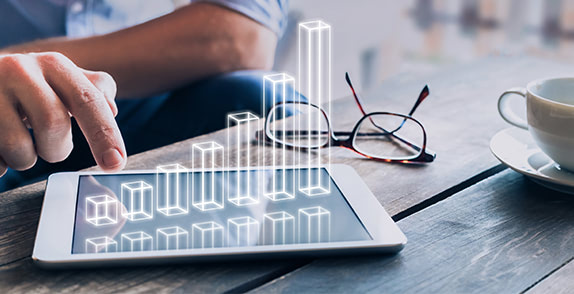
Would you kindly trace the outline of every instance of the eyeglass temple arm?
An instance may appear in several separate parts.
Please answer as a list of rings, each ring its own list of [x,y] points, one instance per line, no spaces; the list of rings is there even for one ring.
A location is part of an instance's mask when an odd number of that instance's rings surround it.
[[[430,92],[428,85],[425,85],[421,92],[420,93],[415,103],[409,112],[409,116],[412,116],[416,110],[425,99],[429,96]],[[353,96],[360,110],[363,115],[366,115],[366,112],[361,101],[354,88],[350,79],[348,72],[345,73],[345,78],[353,94]]]
[[[355,90],[350,79],[348,72],[346,72],[345,75],[346,82],[347,82],[352,92],[354,98],[362,114],[365,115],[367,114],[363,107],[362,103]]]
[[[425,98],[429,96],[430,92],[428,86],[426,84],[420,93],[415,103],[407,115],[412,117],[412,116],[418,107],[425,99]],[[405,118],[398,128],[390,132],[393,133],[401,129],[406,122],[406,120]]]
[[[345,73],[345,78],[353,94],[354,100],[355,98],[356,103],[360,110],[364,117],[367,115],[366,111],[365,111],[361,101],[354,88],[350,79],[348,72]],[[392,135],[392,133],[397,130],[394,130],[390,132],[376,124],[372,117],[367,118],[369,119],[373,126],[386,133],[391,133]],[[402,127],[402,125],[398,128]]]
[[[414,105],[410,111],[408,116],[412,116],[421,103],[429,96],[430,92],[428,86],[426,84],[420,93]]]

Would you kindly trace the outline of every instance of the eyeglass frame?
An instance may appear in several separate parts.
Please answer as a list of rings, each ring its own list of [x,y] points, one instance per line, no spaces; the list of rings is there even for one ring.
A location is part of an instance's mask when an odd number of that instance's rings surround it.
[[[347,82],[351,89],[357,105],[363,115],[363,117],[357,121],[351,132],[341,132],[332,130],[330,118],[322,108],[309,102],[303,101],[284,101],[277,103],[267,115],[264,126],[265,139],[272,142],[301,150],[312,150],[327,147],[343,147],[372,160],[385,162],[414,164],[429,163],[434,161],[436,154],[426,147],[427,143],[427,135],[424,126],[416,119],[411,116],[429,94],[428,86],[426,84],[421,92],[416,102],[407,115],[391,112],[376,112],[366,113],[361,101],[356,92],[352,84],[348,72],[345,76]],[[295,104],[308,105],[316,108],[321,111],[327,122],[329,140],[321,145],[306,147],[285,142],[278,142],[270,132],[268,126],[270,122],[271,114],[277,107],[287,104]],[[417,151],[419,153],[411,157],[400,158],[380,157],[376,157],[363,153],[354,146],[354,142],[358,134],[359,127],[367,117],[373,125],[384,132],[386,132],[379,135],[390,135]],[[401,128],[408,119],[414,122],[421,128],[423,135],[423,141],[422,148],[394,134],[397,131]],[[375,115],[389,115],[403,118],[401,125],[393,131],[389,132],[375,123],[371,117]],[[344,140],[338,139],[336,135],[349,137]],[[258,138],[261,131],[257,131],[256,136]]]
[[[306,151],[307,150],[314,150],[327,147],[342,147],[350,150],[360,155],[375,161],[405,163],[426,163],[434,161],[435,155],[426,152],[426,147],[427,137],[426,132],[422,124],[417,120],[411,117],[397,113],[387,112],[375,112],[367,114],[357,121],[351,132],[346,132],[332,131],[331,122],[328,115],[323,109],[312,103],[301,101],[288,101],[286,102],[280,102],[275,105],[273,109],[275,109],[283,105],[292,104],[306,105],[317,108],[323,115],[327,123],[329,140],[324,143],[313,146],[303,146],[287,142],[280,142],[274,138],[268,126],[270,124],[273,110],[268,115],[264,126],[265,137],[270,143],[274,142],[288,147]],[[358,131],[363,121],[374,115],[389,115],[401,117],[406,120],[410,120],[414,122],[420,127],[423,132],[423,142],[422,147],[417,146],[398,136],[390,132],[384,133],[377,133],[377,135],[390,135],[417,151],[417,155],[410,157],[401,158],[377,157],[369,155],[357,149],[354,142],[359,133]],[[345,139],[340,139],[336,136],[349,136]],[[261,131],[256,133],[258,138]]]

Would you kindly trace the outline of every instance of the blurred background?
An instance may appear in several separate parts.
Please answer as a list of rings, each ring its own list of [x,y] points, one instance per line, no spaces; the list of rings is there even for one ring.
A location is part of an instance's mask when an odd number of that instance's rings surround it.
[[[525,55],[551,59],[574,64],[574,0],[379,0],[334,1],[330,0],[290,0],[289,26],[278,48],[275,66],[275,70],[297,73],[297,23],[304,20],[320,19],[332,25],[333,41],[333,99],[351,95],[344,80],[344,72],[349,71],[357,87],[363,91],[368,91],[390,76],[402,73],[417,75],[429,74],[451,66],[471,62],[489,55],[517,56]]]

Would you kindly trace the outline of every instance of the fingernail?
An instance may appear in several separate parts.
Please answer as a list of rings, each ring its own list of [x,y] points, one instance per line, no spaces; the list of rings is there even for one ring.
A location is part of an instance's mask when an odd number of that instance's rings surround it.
[[[102,154],[102,157],[104,165],[109,168],[113,168],[118,166],[122,164],[123,160],[124,160],[120,153],[117,149],[109,149]]]

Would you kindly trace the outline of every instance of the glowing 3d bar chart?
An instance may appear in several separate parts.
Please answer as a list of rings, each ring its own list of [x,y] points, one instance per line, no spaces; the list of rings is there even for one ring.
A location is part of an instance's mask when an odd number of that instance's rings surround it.
[[[192,225],[192,248],[198,249],[224,247],[224,230],[223,226],[215,222],[211,221],[210,222],[198,223]]]
[[[86,239],[85,250],[86,253],[99,253],[116,252],[117,250],[117,242],[111,238],[106,236],[102,236],[104,237],[99,237]]]
[[[289,161],[288,150],[286,144],[279,145],[275,144],[270,144],[263,153],[263,162],[268,163],[270,160],[273,169],[270,183],[264,189],[264,195],[274,201],[294,199],[295,177],[287,175],[287,166],[295,164]],[[267,75],[263,77],[263,111],[265,112],[270,105],[265,105],[267,100],[274,101],[274,104],[284,101],[295,101],[295,78],[284,73],[279,74]],[[295,130],[295,120],[286,118],[291,114],[287,112],[288,107],[281,107],[271,114],[269,119],[271,131],[274,133],[274,138],[283,142],[289,141],[289,131]],[[268,90],[273,94],[270,100],[266,97]]]
[[[319,206],[315,207],[311,207],[302,209],[299,209],[298,215],[299,227],[299,243],[308,243],[329,242],[330,238],[331,222],[331,213],[327,210]]]
[[[136,182],[122,183],[121,186],[121,203],[126,209],[122,213],[122,215],[131,221],[139,221],[153,218],[153,187],[149,184],[143,181],[134,181]]]
[[[271,213],[264,215],[263,232],[263,245],[276,245],[291,244],[295,242],[295,217],[283,211]]]
[[[123,252],[146,251],[153,250],[153,237],[146,233],[142,231],[127,233],[121,235],[121,248]]]
[[[86,221],[96,226],[102,226],[106,225],[117,224],[118,220],[118,203],[117,199],[108,195],[99,195],[95,196],[86,197],[86,205],[85,209],[86,213]]]
[[[173,227],[160,228],[156,230],[156,250],[169,250],[188,249],[188,243],[189,235],[187,231],[177,226],[171,226]]]
[[[227,240],[228,246],[232,247],[237,246],[245,246],[256,245],[258,240],[259,232],[259,222],[253,218],[248,216],[228,219],[227,226]]]
[[[156,196],[157,210],[167,216],[186,214],[188,213],[189,185],[188,170],[181,165],[177,164],[158,166],[156,176]]]
[[[225,182],[222,177],[216,175],[222,171],[216,171],[215,168],[224,167],[224,147],[214,142],[197,143],[192,146],[192,163],[194,167],[199,166],[199,171],[191,174],[192,180],[192,199],[193,206],[202,211],[205,211],[224,208],[224,186]]]
[[[244,169],[253,166],[257,167],[260,166],[260,157],[258,152],[259,142],[255,147],[251,145],[253,134],[260,129],[259,122],[259,117],[249,112],[229,114],[227,124],[228,164],[229,168],[235,170],[228,172],[227,183],[228,200],[235,205],[240,206],[254,204],[259,202],[258,184],[257,173],[250,172]]]
[[[299,90],[310,102],[321,107],[329,118],[331,113],[331,26],[321,21],[311,21],[299,24],[298,68]],[[309,196],[325,194],[330,193],[330,183],[328,177],[322,174],[320,167],[325,164],[330,170],[331,154],[330,148],[323,148],[311,152],[301,153],[299,157],[299,164],[306,167],[305,172],[300,173],[299,190]],[[330,141],[327,135],[328,130],[325,117],[321,111],[314,110],[312,106],[308,106],[308,117],[299,116],[299,130],[306,131],[310,134],[314,132],[319,132],[319,138],[313,136],[301,137],[300,140],[307,140],[307,142],[300,142],[300,145],[312,146],[317,145],[317,140],[323,141],[330,147]]]

